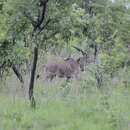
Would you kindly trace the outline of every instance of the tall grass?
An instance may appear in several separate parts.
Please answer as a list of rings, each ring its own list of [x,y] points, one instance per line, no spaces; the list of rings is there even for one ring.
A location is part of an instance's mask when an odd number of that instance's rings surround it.
[[[0,88],[0,130],[130,130],[130,87],[125,87],[121,80],[115,79],[111,81],[106,79],[106,81],[101,89],[97,89],[95,79],[91,76],[84,73],[81,75],[86,75],[82,77],[82,79],[78,81],[74,79],[67,83],[63,80],[56,79],[50,83],[46,83],[41,80],[36,81],[34,93],[37,103],[36,109],[31,109],[28,99],[27,93],[28,91],[28,85],[27,82],[22,90],[16,78],[12,76],[6,79],[5,83],[1,83]]]

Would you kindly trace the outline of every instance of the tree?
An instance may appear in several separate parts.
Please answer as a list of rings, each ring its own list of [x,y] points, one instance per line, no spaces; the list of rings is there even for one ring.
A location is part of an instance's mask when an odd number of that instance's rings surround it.
[[[65,43],[69,44],[72,39],[76,39],[76,37],[82,37],[82,33],[81,25],[83,26],[84,25],[84,21],[82,18],[84,11],[82,10],[77,10],[76,7],[78,0],[77,1],[73,0],[69,1],[62,0],[59,1],[55,0],[51,1],[45,0],[40,0],[36,1],[26,0],[20,1],[22,0],[8,0],[4,3],[1,16],[3,25],[7,25],[2,27],[1,38],[2,39],[12,41],[10,45],[12,49],[17,50],[15,46],[23,45],[18,49],[27,50],[27,52],[19,55],[22,57],[26,57],[24,56],[30,53],[31,53],[33,48],[33,53],[34,55],[32,68],[31,73],[31,77],[29,87],[29,98],[33,107],[35,107],[35,100],[33,94],[34,82],[36,67],[38,56],[38,48],[42,46],[44,49],[46,45],[47,47],[50,40],[52,46],[55,45],[57,46],[63,41],[61,45],[64,46]],[[9,57],[10,56],[12,61],[13,61],[12,57],[9,53]],[[25,58],[25,60],[19,60],[24,62],[27,59]],[[14,55],[18,55],[18,53]],[[17,57],[15,57],[16,61]],[[29,49],[25,48],[28,47]]]

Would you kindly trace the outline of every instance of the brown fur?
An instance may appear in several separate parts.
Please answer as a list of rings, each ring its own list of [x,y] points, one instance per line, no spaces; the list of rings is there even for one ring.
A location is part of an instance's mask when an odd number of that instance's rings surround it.
[[[46,64],[45,67],[46,79],[50,79],[51,81],[54,77],[58,76],[57,77],[73,78],[73,77],[77,78],[81,77],[79,76],[80,74],[80,70],[83,71],[87,61],[87,53],[85,52],[81,49],[75,46],[72,46],[72,47],[81,52],[83,56],[78,58],[79,59],[75,60],[72,58],[68,58],[64,60],[57,61],[53,61]]]
[[[55,61],[47,63],[45,66],[46,77],[47,79],[49,78],[51,80],[55,77],[57,76],[58,77],[64,78],[62,77],[70,78],[74,77],[77,78],[79,77],[80,67],[80,66],[76,61],[71,58],[69,59],[59,61]]]

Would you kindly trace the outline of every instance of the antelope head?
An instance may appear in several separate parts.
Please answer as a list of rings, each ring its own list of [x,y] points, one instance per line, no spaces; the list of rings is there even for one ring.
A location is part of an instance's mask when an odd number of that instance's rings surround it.
[[[77,62],[80,66],[81,71],[84,71],[85,67],[87,63],[87,60],[88,56],[86,52],[79,48],[75,46],[71,46],[83,54],[82,55],[82,56],[77,59]]]

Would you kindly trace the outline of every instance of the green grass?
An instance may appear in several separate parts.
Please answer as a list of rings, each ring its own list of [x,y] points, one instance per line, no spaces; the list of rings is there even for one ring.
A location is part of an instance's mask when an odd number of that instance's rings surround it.
[[[126,89],[121,80],[115,79],[112,81],[109,79],[106,80],[104,85],[101,89],[97,89],[95,79],[89,75],[85,76],[85,72],[84,75],[82,80],[77,80],[73,79],[68,83],[66,85],[64,80],[56,80],[51,83],[45,83],[41,80],[36,82],[35,85],[34,93],[37,105],[35,110],[31,108],[28,98],[28,83],[25,82],[24,89],[20,88],[19,81],[13,76],[7,78],[5,82],[0,84],[0,130],[130,130],[130,91],[129,84]],[[28,80],[28,77],[24,78]]]
[[[130,98],[129,89],[125,89],[121,87],[112,89],[108,92],[103,92],[99,90],[90,88],[88,89],[88,93],[84,94],[80,94],[74,93],[75,91],[72,84],[76,84],[74,81],[66,87],[71,87],[70,92],[65,96],[62,95],[67,88],[62,88],[60,83],[56,83],[58,86],[49,86],[44,89],[41,83],[37,83],[35,91],[36,101],[37,99],[37,105],[35,110],[31,109],[28,100],[24,97],[18,95],[21,90],[19,87],[19,91],[16,87],[18,93],[15,97],[13,93],[9,95],[11,87],[8,91],[2,91],[9,88],[3,88],[0,94],[0,130],[57,130],[129,130],[130,118]],[[43,94],[46,92],[48,93],[45,95]],[[73,96],[72,94],[71,90],[73,92]]]

